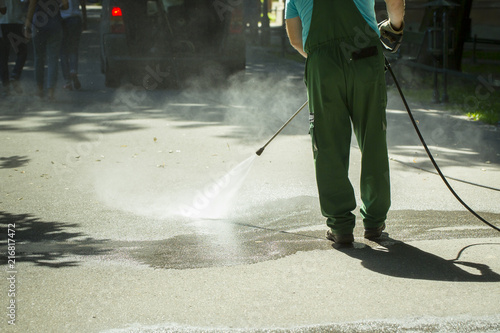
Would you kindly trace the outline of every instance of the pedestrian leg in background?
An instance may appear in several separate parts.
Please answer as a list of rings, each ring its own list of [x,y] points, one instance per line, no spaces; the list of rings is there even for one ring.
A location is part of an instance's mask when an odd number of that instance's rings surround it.
[[[46,45],[46,49],[47,73],[47,85],[48,97],[52,102],[55,98],[55,90],[57,82],[58,74],[58,70],[60,53],[62,38],[62,30],[54,31],[50,33],[47,39]]]
[[[9,55],[9,49],[10,51],[8,40],[3,36],[5,36],[3,32],[5,24],[1,24],[0,29],[1,29],[0,34],[2,36],[0,39],[0,75],[2,83],[2,97],[6,97],[10,94],[9,77],[8,63]]]
[[[65,82],[63,88],[67,90],[73,90],[73,88],[70,76],[69,61],[69,48],[68,44],[70,40],[69,22],[63,18],[62,24],[63,30],[63,39],[61,49],[61,53],[60,58],[62,75]]]
[[[35,75],[35,79],[37,86],[37,91],[36,95],[40,98],[44,98],[44,77],[45,71],[46,53],[46,49],[47,39],[48,33],[41,31],[35,31],[32,39],[33,41],[34,55]]]
[[[82,31],[82,20],[80,16],[72,16],[63,20],[63,38],[61,50],[61,64],[62,74],[65,81],[64,88],[69,90],[81,88],[81,84],[78,78],[78,56],[80,39]]]
[[[9,78],[11,84],[14,89],[17,93],[21,94],[23,91],[19,82],[22,74],[25,63],[27,58],[28,48],[27,46],[28,40],[23,37],[23,24],[9,24],[8,26],[7,37],[13,50],[14,50],[16,57],[15,63]]]
[[[1,24],[2,34],[2,39],[0,43],[0,69],[3,87],[4,87],[4,93],[8,95],[10,92],[10,87],[12,86],[16,92],[20,94],[23,92],[20,84],[19,83],[27,57],[27,45],[28,41],[23,37],[22,24]],[[14,67],[10,73],[8,65],[11,49],[13,50],[16,56]]]

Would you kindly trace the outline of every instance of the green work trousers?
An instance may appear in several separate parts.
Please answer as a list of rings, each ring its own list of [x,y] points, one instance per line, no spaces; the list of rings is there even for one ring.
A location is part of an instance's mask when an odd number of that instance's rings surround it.
[[[390,205],[390,188],[388,156],[386,138],[386,108],[387,100],[383,52],[377,35],[368,25],[357,9],[352,0],[314,1],[311,26],[305,49],[308,54],[305,75],[311,115],[310,130],[312,140],[318,190],[322,213],[327,219],[327,224],[335,234],[351,234],[355,225],[355,215],[356,201],[353,187],[348,177],[352,131],[354,131],[361,153],[361,166],[360,187],[362,204],[360,210],[365,228],[377,228],[385,222]]]

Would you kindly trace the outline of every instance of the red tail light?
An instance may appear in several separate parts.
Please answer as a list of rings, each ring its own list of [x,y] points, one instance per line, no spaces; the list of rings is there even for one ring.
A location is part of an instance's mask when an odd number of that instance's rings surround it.
[[[230,30],[229,28],[230,33],[235,34],[242,33],[243,31],[243,12],[241,8],[235,8],[232,12],[230,26]]]
[[[122,13],[121,8],[117,7],[113,7],[111,11],[111,16],[114,17],[121,17],[122,15]]]
[[[117,33],[117,34],[121,33],[125,33],[125,28],[122,16],[122,11],[120,7],[113,7],[111,10],[110,25],[110,29],[112,33]]]

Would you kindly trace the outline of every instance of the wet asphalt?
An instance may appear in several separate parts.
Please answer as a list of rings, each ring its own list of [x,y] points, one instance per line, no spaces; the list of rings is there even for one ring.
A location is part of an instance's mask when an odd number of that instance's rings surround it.
[[[279,41],[270,47],[250,46],[247,74],[235,76],[219,87],[195,79],[185,87],[149,91],[126,83],[117,90],[105,88],[99,66],[95,24],[83,37],[81,82],[84,88],[78,92],[60,92],[56,103],[41,102],[30,96],[32,64],[27,63],[25,93],[1,101],[0,132],[2,151],[0,158],[2,247],[7,248],[9,238],[15,239],[15,266],[9,268],[8,255],[1,258],[5,269],[0,285],[4,315],[0,325],[3,332],[500,332],[500,233],[484,225],[457,202],[432,169],[394,89],[389,89],[388,130],[393,203],[382,238],[375,242],[363,239],[359,211],[353,246],[339,247],[324,238],[325,223],[319,209],[308,130],[307,109],[248,167],[248,174],[225,178],[236,165],[253,154],[306,99],[302,78],[303,64],[280,58]],[[500,226],[500,128],[471,121],[432,103],[409,101],[436,160],[460,197],[489,222]],[[224,216],[208,219],[198,215],[186,216],[186,207],[197,210],[202,199],[235,190]],[[360,151],[353,139],[351,154],[351,180],[358,196]],[[15,326],[8,323],[9,303],[15,300]],[[7,279],[14,273],[15,283]]]

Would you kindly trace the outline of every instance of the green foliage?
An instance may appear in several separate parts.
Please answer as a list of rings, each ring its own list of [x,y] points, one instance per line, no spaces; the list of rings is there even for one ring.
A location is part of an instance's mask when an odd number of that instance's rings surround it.
[[[459,77],[455,75],[448,75],[447,91],[449,98],[449,102],[445,104],[439,104],[439,108],[451,112],[466,115],[472,120],[494,125],[499,124],[500,118],[500,86],[497,81],[500,76],[500,68],[499,64],[483,62],[476,64],[469,63],[463,65],[463,72],[469,74],[477,78],[472,80]],[[432,103],[434,92],[434,74],[429,72],[418,71],[414,69],[403,68],[399,68],[396,74],[398,79],[403,86],[403,90],[409,101],[421,103]],[[438,76],[438,93],[440,98],[442,98],[443,90],[443,77],[440,73]]]
[[[436,107],[452,112],[466,115],[472,120],[495,125],[500,121],[500,94],[495,91],[493,87],[484,87],[482,82],[453,80],[449,80],[448,89],[449,102],[445,104],[437,104]],[[432,79],[430,77],[423,80],[419,86],[408,89],[408,87],[403,87],[404,93],[409,101],[420,103],[432,103],[434,91]],[[440,80],[438,88],[441,99],[442,98],[443,88],[441,80]],[[496,90],[500,90],[497,86]]]
[[[487,110],[485,111],[478,111],[474,113],[468,112],[467,115],[470,118],[476,121],[481,121],[485,123],[492,124],[497,124],[500,120],[500,113],[494,110]]]

